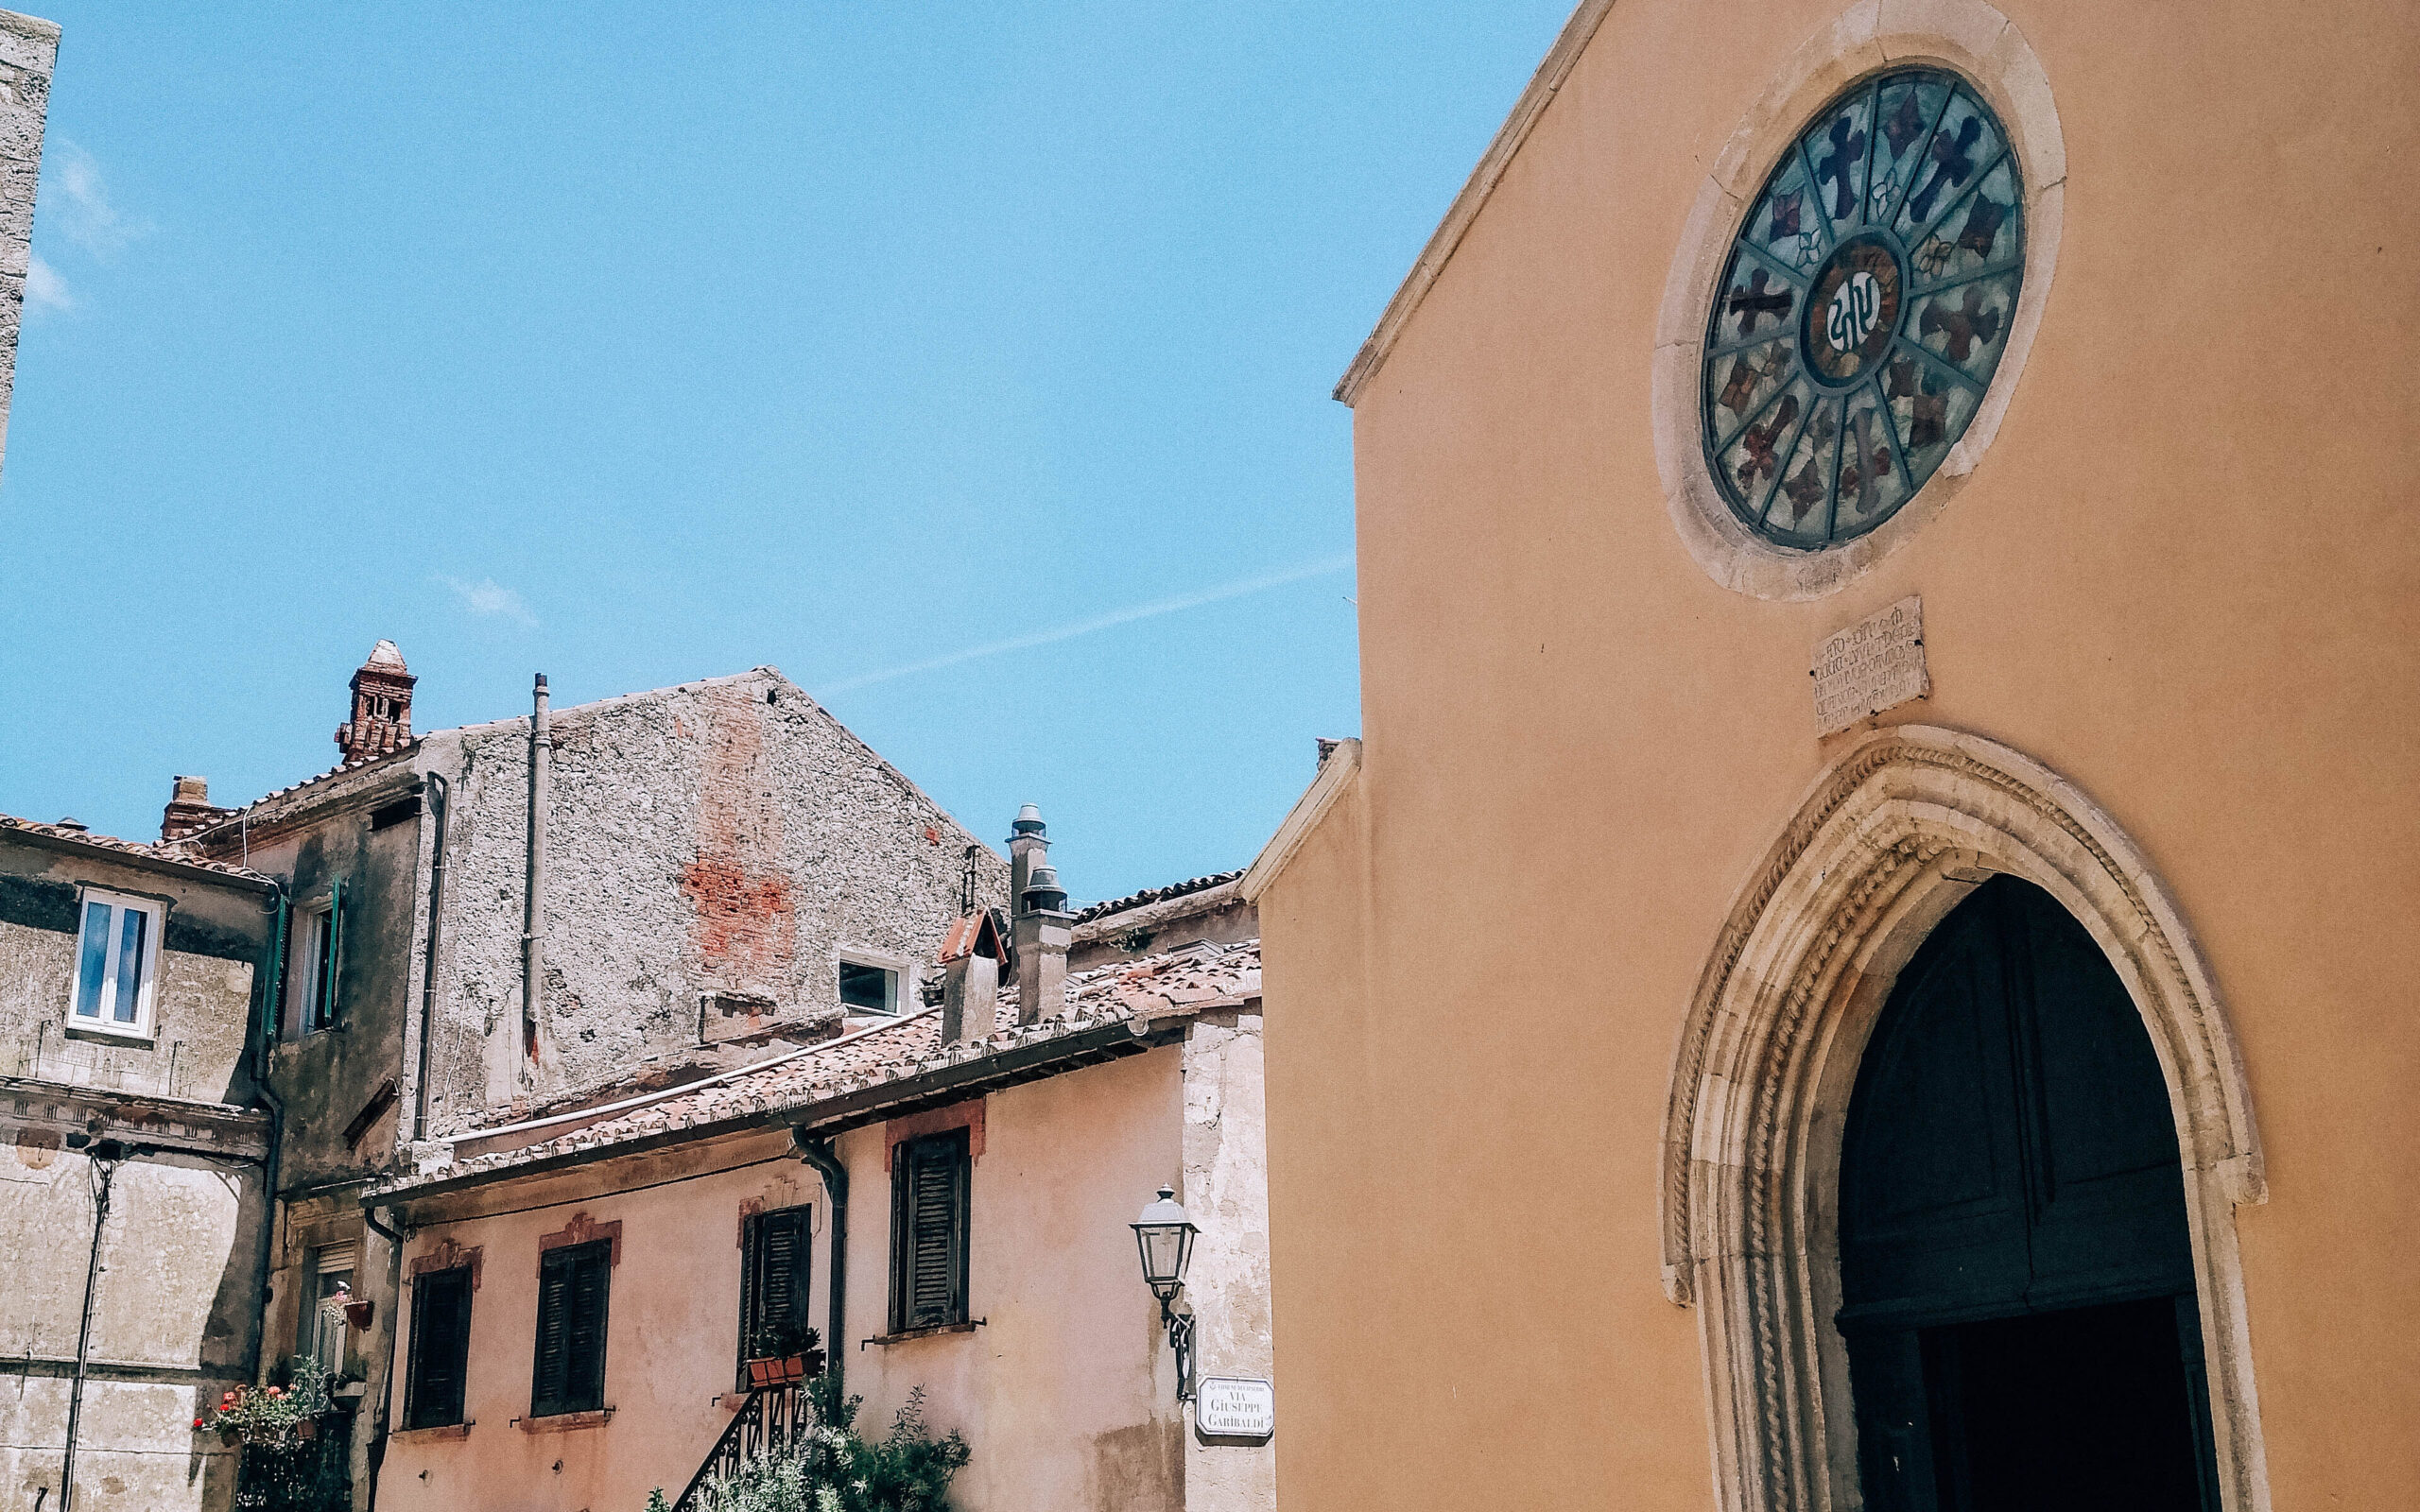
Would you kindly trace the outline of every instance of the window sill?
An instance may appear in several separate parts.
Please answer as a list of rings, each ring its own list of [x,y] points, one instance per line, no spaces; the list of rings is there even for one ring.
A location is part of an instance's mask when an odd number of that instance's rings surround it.
[[[466,1438],[471,1428],[475,1425],[475,1420],[467,1420],[460,1423],[430,1426],[415,1429],[397,1430],[389,1435],[391,1440],[406,1444],[462,1439]]]
[[[884,1347],[937,1336],[970,1333],[988,1323],[986,1318],[970,1320],[905,1331],[861,1339],[860,1349],[868,1346]]]
[[[130,1027],[117,1027],[97,1023],[80,1022],[70,1017],[65,1025],[65,1033],[68,1039],[83,1039],[152,1048],[156,1046],[156,1037],[151,1031]]]
[[[517,1418],[511,1420],[525,1433],[533,1434],[567,1432],[605,1426],[617,1409],[607,1407],[595,1410],[540,1417]]]

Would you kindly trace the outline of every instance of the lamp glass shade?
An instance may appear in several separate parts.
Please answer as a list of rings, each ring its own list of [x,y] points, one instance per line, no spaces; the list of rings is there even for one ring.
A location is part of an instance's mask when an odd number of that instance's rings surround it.
[[[1174,1201],[1172,1188],[1161,1188],[1158,1200],[1147,1207],[1133,1225],[1146,1280],[1157,1293],[1171,1294],[1183,1284],[1197,1229],[1181,1206]]]

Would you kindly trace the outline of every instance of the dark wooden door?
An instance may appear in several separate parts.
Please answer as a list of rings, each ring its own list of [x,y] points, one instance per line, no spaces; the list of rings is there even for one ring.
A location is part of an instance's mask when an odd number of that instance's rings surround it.
[[[2206,1492],[2206,1408],[2200,1401],[2198,1318],[2181,1167],[2166,1088],[2152,1043],[2123,986],[2089,935],[2045,892],[2004,876],[1982,885],[1943,922],[1904,971],[1862,1059],[1844,1134],[1841,1199],[1841,1329],[1850,1349],[1866,1503],[1877,1511],[1962,1512],[2002,1504],[2011,1471],[1974,1480],[1975,1466],[2014,1464],[2117,1486],[2101,1465],[2158,1456],[2130,1505],[2149,1509],[2169,1489],[2198,1506]],[[2140,1420],[2082,1406],[2109,1380],[2166,1383],[2137,1389]]]

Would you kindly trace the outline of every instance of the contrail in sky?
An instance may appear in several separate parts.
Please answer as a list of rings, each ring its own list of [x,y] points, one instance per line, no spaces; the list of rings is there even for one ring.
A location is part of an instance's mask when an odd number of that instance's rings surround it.
[[[1351,570],[1356,558],[1349,553],[1264,575],[1116,610],[1063,626],[982,644],[933,658],[865,673],[829,683],[815,691],[818,697],[1015,651],[1059,643],[1123,625],[1182,611],[1216,602],[1250,595],[1297,581]]]

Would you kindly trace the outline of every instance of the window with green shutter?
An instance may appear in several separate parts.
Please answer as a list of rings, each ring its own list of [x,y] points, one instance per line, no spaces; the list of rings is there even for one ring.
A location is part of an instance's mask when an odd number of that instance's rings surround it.
[[[601,1240],[548,1250],[542,1256],[531,1416],[544,1418],[603,1408],[608,1308],[613,1240]]]
[[[891,1303],[890,1331],[895,1333],[967,1321],[968,1230],[970,1176],[969,1135],[962,1128],[902,1143],[894,1150]]]
[[[406,1385],[406,1427],[411,1429],[455,1425],[463,1421],[472,1291],[470,1267],[425,1272],[414,1279]]]

